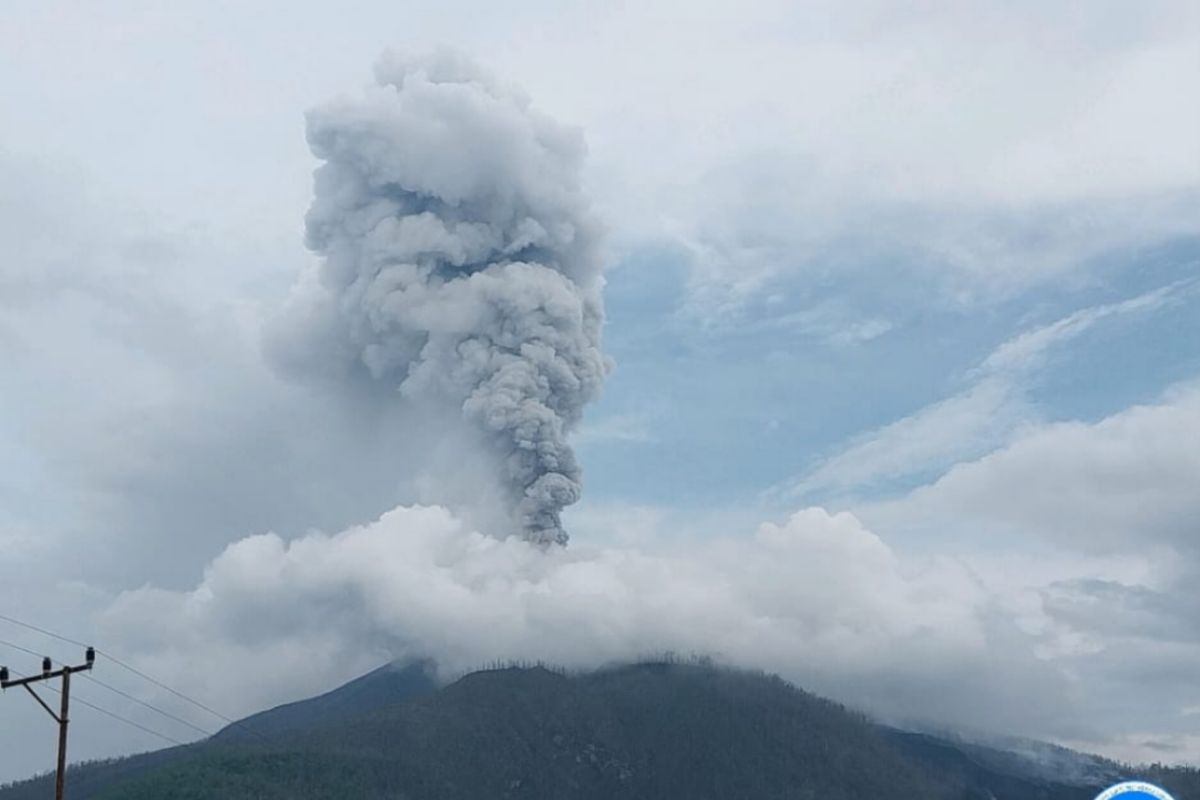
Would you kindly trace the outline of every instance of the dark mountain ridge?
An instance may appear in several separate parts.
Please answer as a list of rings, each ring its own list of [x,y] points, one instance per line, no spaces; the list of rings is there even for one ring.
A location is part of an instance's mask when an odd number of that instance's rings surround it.
[[[334,724],[368,714],[377,709],[401,703],[409,699],[434,692],[439,687],[433,676],[433,666],[422,661],[406,665],[388,664],[319,696],[283,705],[249,716],[222,729],[210,740],[215,743],[227,744],[283,735]]]
[[[422,666],[385,667],[321,696],[253,715],[200,744],[72,768],[68,785],[72,800],[156,800],[358,798],[619,800],[733,798],[910,798],[924,800],[1091,800],[1104,784],[1054,779],[1042,765],[1018,754],[947,738],[883,728],[833,702],[808,694],[773,676],[720,669],[701,664],[645,663],[573,676],[543,668],[505,668],[472,673],[438,690]],[[1125,776],[1152,779],[1177,793],[1178,800],[1200,796],[1196,771],[1149,768]],[[0,800],[44,798],[50,783],[42,778],[0,789]]]

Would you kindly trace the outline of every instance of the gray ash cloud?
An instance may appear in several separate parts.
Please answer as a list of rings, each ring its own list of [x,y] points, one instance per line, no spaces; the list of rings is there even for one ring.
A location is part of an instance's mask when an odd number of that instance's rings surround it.
[[[580,189],[580,170],[585,151],[581,135],[535,111],[520,92],[497,82],[474,64],[448,51],[415,60],[387,54],[376,66],[376,83],[358,97],[340,99],[309,112],[307,134],[312,153],[323,162],[315,174],[314,198],[306,219],[306,243],[320,258],[318,273],[301,282],[277,331],[275,352],[291,366],[322,375],[364,379],[397,391],[397,400],[459,405],[462,419],[479,431],[497,459],[513,531],[536,543],[566,543],[560,512],[580,497],[581,471],[567,437],[587,402],[597,395],[609,366],[599,347],[602,322],[600,230]]]

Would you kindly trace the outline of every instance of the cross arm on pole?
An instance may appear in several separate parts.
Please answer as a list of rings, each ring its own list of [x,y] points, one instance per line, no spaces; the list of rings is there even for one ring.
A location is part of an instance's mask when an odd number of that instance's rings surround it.
[[[25,686],[29,684],[59,677],[69,673],[74,673],[89,670],[93,667],[91,663],[87,663],[77,666],[66,667],[36,675],[28,676],[11,680],[5,679],[0,679],[0,689],[5,689],[20,686]]]

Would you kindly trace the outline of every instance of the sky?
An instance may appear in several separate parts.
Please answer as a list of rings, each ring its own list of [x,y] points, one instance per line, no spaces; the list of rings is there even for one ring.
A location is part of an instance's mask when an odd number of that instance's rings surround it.
[[[13,0],[0,40],[0,614],[94,644],[230,717],[318,692],[394,658],[435,657],[447,678],[495,658],[543,658],[579,668],[671,650],[769,670],[888,720],[1035,737],[1129,760],[1200,763],[1200,158],[1200,16],[1193,3],[754,3],[438,2],[80,3]],[[603,239],[606,382],[570,428],[583,494],[562,516],[571,544],[547,551],[501,533],[480,495],[494,461],[461,424],[418,410],[408,394],[335,385],[281,368],[273,336],[329,256],[304,244],[318,158],[305,139],[312,109],[362,108],[378,62],[450,51],[476,64],[502,105],[553,140],[587,142],[552,178],[586,199]],[[27,697],[0,696],[0,781],[52,766],[54,727]],[[158,747],[162,740],[83,709],[72,724],[72,755],[89,758]],[[221,722],[101,658],[95,677],[211,731]],[[0,663],[34,669],[26,648],[68,661],[79,648],[0,620]],[[79,696],[174,738],[196,734],[104,687],[81,682]],[[492,139],[462,150],[432,145],[418,160],[459,176],[494,163]]]

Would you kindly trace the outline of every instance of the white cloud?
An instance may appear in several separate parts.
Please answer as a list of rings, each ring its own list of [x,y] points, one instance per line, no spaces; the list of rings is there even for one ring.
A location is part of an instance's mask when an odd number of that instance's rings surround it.
[[[146,9],[143,4],[16,4],[0,43],[3,74],[30,76],[0,112],[7,146],[85,163],[92,174],[143,206],[205,222],[239,241],[295,242],[295,224],[307,201],[309,160],[296,130],[296,112],[360,80],[363,56],[395,45],[423,51],[436,41],[454,45],[516,80],[554,116],[583,125],[591,143],[589,182],[622,241],[679,237],[698,244],[727,292],[756,282],[758,273],[830,264],[824,257],[850,242],[934,260],[965,278],[955,290],[979,296],[1056,275],[1106,248],[1196,231],[1200,114],[1190,97],[1200,30],[1194,5],[1183,0],[1064,8],[1056,4],[971,2],[919,8],[876,2],[696,2],[682,16],[665,0],[630,5],[529,3],[502,13],[469,0],[399,5],[363,0],[352,13],[315,6],[256,5],[215,11],[194,2]],[[89,137],[78,136],[77,118],[89,119]],[[285,32],[272,25],[283,14],[290,20]]]
[[[674,42],[657,49],[655,68],[623,82],[639,91],[673,98],[668,112],[649,113],[627,100],[636,123],[629,126],[657,155],[650,165],[624,136],[617,156],[630,166],[613,174],[637,174],[618,185],[637,190],[608,201],[621,232],[676,238],[694,255],[697,314],[719,314],[799,274],[809,281],[862,268],[876,281],[881,263],[899,280],[927,284],[931,301],[986,303],[1065,277],[1104,253],[1196,232],[1200,199],[1200,113],[1186,97],[1200,33],[1194,10],[1178,3],[1067,12],[1058,7],[967,3],[950,8],[898,10],[877,4],[758,5],[740,21],[724,18],[722,5],[698,16],[688,50],[722,54],[708,63],[688,62],[694,95],[666,85],[682,83]],[[585,118],[603,164],[612,157],[602,112]],[[670,137],[679,129],[710,132],[681,144]],[[635,58],[617,68],[625,75],[642,68]]]
[[[1194,524],[1200,512],[1200,388],[1186,384],[1170,391],[1158,403],[1132,407],[1093,424],[1068,422],[1045,425],[1026,432],[1010,444],[975,461],[956,465],[937,481],[896,502],[881,504],[866,512],[870,519],[893,525],[935,527],[950,524],[983,536],[1035,536],[1091,552],[1126,552],[1164,546],[1193,551],[1199,543]]]
[[[1197,759],[1195,720],[1185,712],[1200,702],[1195,666],[1200,650],[1196,520],[1200,509],[1200,387],[1193,383],[1175,387],[1154,403],[1128,408],[1094,423],[1068,422],[1042,425],[1024,432],[1009,444],[978,459],[955,466],[941,478],[895,501],[859,506],[855,512],[876,529],[910,541],[924,541],[939,553],[956,552],[988,589],[1004,599],[1005,614],[1039,642],[1037,652],[1072,676],[1074,687],[1100,724],[1065,739],[1066,743],[1131,760],[1187,761]]]
[[[963,392],[924,408],[913,414],[855,439],[842,451],[820,462],[786,489],[786,496],[803,497],[830,490],[843,492],[869,488],[877,481],[903,477],[984,451],[998,444],[1031,414],[1021,401],[1019,389],[1006,380],[993,378],[978,382]]]
[[[893,719],[1056,739],[1127,757],[1141,755],[1143,739],[1172,744],[1176,760],[1192,757],[1186,716],[1169,711],[1200,700],[1200,685],[1187,667],[1197,645],[1177,646],[1181,606],[1155,608],[1154,574],[1135,562],[1013,552],[1003,560],[905,557],[850,514],[808,508],[746,537],[720,536],[701,542],[660,536],[663,516],[651,509],[627,509],[611,517],[608,527],[633,525],[631,536],[610,535],[615,544],[544,551],[519,540],[488,538],[441,507],[399,507],[372,523],[330,535],[317,533],[289,542],[269,533],[235,542],[208,566],[201,581],[188,591],[145,587],[119,594],[95,620],[102,636],[144,669],[204,697],[222,697],[231,709],[247,710],[314,692],[389,658],[433,657],[448,676],[493,659],[539,659],[581,668],[667,651],[710,654],[726,663],[775,671],[808,688]],[[1109,592],[1095,576],[1120,576],[1143,587]],[[303,667],[270,673],[233,667],[271,661]],[[1088,594],[1119,606],[1088,610]]]
[[[1194,280],[1165,286],[1119,302],[1083,309],[1054,322],[1022,333],[1003,343],[990,354],[976,370],[981,375],[1001,373],[1017,374],[1026,373],[1044,365],[1053,347],[1066,343],[1085,333],[1096,324],[1109,318],[1132,314],[1153,312],[1195,290],[1198,283]]]
[[[798,512],[782,524],[763,524],[752,538],[718,538],[686,549],[656,550],[654,540],[605,548],[580,546],[547,551],[516,539],[498,540],[478,533],[440,507],[400,507],[373,523],[332,535],[314,534],[288,542],[270,533],[232,543],[205,571],[203,580],[188,592],[147,587],[122,593],[97,620],[105,637],[148,671],[246,708],[316,689],[381,657],[432,657],[450,675],[494,659],[539,659],[582,668],[669,650],[712,655],[729,663],[780,672],[806,686],[894,718],[932,718],[960,724],[986,711],[990,726],[1010,730],[1050,729],[1071,710],[1057,700],[1064,677],[1032,655],[1031,642],[994,615],[990,598],[964,571],[945,561],[907,562],[851,515],[813,508]],[[272,658],[309,658],[307,672],[229,670],[228,666]],[[1015,702],[1031,692],[1042,701],[1033,707]]]
[[[1082,335],[1099,322],[1115,317],[1152,312],[1194,288],[1192,283],[1170,285],[1120,302],[1083,309],[1054,322],[1025,331],[1000,344],[969,374],[970,384],[960,392],[876,430],[859,435],[839,452],[820,460],[804,474],[771,493],[791,497],[805,497],[824,492],[851,492],[868,490],[881,481],[917,475],[930,470],[942,471],[951,464],[981,455],[1008,442],[1018,431],[1037,422],[1036,412],[1024,397],[1030,379],[1045,366],[1054,349]]]

